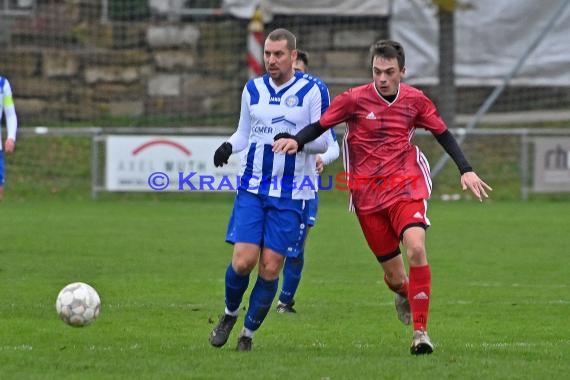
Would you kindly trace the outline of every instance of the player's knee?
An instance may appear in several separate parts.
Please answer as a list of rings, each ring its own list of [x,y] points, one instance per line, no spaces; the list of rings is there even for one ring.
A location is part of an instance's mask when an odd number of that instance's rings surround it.
[[[235,272],[238,274],[242,276],[248,274],[252,271],[253,268],[246,262],[237,261],[234,261],[232,265]]]
[[[405,278],[401,278],[403,279],[397,281],[391,282],[393,281],[387,281],[387,286],[391,289],[395,291],[400,289],[404,286],[405,282]]]
[[[398,289],[402,287],[406,281],[406,274],[404,270],[392,271],[386,271],[385,269],[386,281],[388,284],[389,288],[394,288]]]
[[[259,257],[259,246],[254,244],[244,243],[235,243],[234,248],[232,259],[232,265],[237,274],[244,275],[249,274],[255,267],[258,261]]]
[[[427,257],[426,252],[425,245],[418,242],[419,243],[411,244],[406,249],[407,255],[409,263],[414,266],[419,265],[425,265],[427,262]]]
[[[267,280],[270,280],[278,278],[281,269],[281,265],[277,262],[260,262],[259,269],[259,273],[261,277]]]
[[[235,272],[240,275],[244,275],[248,274],[252,271],[256,264],[256,260],[252,260],[246,256],[240,255],[235,255],[232,259],[232,266]]]

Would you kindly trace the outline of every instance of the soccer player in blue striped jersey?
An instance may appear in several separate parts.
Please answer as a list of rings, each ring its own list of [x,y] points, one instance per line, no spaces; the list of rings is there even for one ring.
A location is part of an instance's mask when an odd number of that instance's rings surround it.
[[[296,37],[287,29],[276,29],[267,36],[264,45],[264,61],[266,74],[248,81],[242,93],[240,118],[236,132],[215,151],[214,158],[215,167],[224,166],[232,153],[243,152],[241,177],[227,231],[226,241],[233,244],[233,255],[225,275],[225,311],[210,335],[210,343],[217,348],[226,343],[238,316],[239,307],[249,283],[250,273],[259,262],[258,275],[251,293],[243,328],[238,338],[237,351],[248,351],[252,350],[252,337],[265,318],[277,293],[278,279],[285,257],[297,257],[301,252],[307,232],[306,219],[306,202],[315,197],[316,181],[316,154],[326,152],[327,142],[325,135],[305,146],[304,150],[295,155],[273,154],[272,145],[275,136],[294,134],[306,125],[318,121],[329,105],[329,94],[326,85],[318,78],[294,71],[293,64],[297,57]]]
[[[276,310],[280,313],[297,313],[294,307],[295,303],[294,298],[300,282],[304,265],[304,246],[301,252],[297,257],[286,257],[283,269],[283,281]],[[340,150],[334,129],[330,129],[327,134],[328,142],[328,147],[325,153],[317,155],[317,162],[316,171],[319,176],[323,172],[324,167],[338,158]],[[316,224],[316,220],[319,200],[317,192],[314,199],[308,201],[307,211],[308,213],[307,226],[309,230]],[[293,68],[297,71],[305,73],[308,71],[309,63],[308,53],[304,51],[298,50],[297,60],[293,63]]]
[[[6,119],[7,136],[5,144],[5,150],[3,151],[1,141],[0,142],[0,201],[3,200],[4,194],[5,173],[4,162],[4,151],[6,154],[10,154],[14,151],[16,138],[17,124],[17,118],[10,84],[7,78],[0,75],[0,126],[1,124],[3,114],[5,115]]]

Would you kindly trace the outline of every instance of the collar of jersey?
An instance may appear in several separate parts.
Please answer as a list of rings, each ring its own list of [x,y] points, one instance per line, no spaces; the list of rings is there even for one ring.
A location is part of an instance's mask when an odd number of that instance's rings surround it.
[[[293,81],[288,85],[277,92],[275,92],[275,90],[272,85],[271,87],[269,74],[265,74],[263,77],[263,80],[269,92],[271,97],[279,97],[281,96],[288,90],[301,78],[302,78],[302,72],[300,76],[299,73],[294,73],[296,74],[292,77]]]
[[[380,94],[375,85],[373,81],[372,84],[372,86],[374,91],[376,92],[377,96],[389,106],[390,106],[396,102],[400,96],[401,94],[401,82],[398,86],[398,90],[396,96],[392,102],[390,102]]]

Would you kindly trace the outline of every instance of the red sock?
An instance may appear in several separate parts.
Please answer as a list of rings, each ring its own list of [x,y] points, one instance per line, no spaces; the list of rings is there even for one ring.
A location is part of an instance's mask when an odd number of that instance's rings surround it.
[[[386,274],[384,274],[384,280],[387,286],[394,292],[402,296],[407,298],[408,296],[408,292],[409,282],[407,278],[404,284],[399,287],[395,287],[394,285],[390,284],[387,278]]]
[[[414,330],[421,330],[426,331],[428,317],[430,293],[431,289],[431,274],[429,265],[424,266],[410,267],[409,276],[409,301],[412,313],[413,325]]]

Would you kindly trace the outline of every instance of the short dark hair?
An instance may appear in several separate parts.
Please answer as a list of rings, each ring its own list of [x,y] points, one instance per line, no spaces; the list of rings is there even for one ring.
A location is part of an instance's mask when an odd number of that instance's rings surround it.
[[[309,57],[307,52],[303,50],[297,49],[297,60],[299,60],[303,62],[306,67],[310,66],[309,65]]]
[[[274,30],[268,34],[267,39],[274,41],[286,40],[287,42],[287,49],[291,51],[296,49],[296,39],[295,35],[288,30],[283,28],[279,28]]]
[[[401,71],[405,65],[405,55],[404,50],[401,44],[395,41],[391,40],[379,40],[372,45],[370,49],[370,61],[372,65],[375,57],[380,57],[388,59],[396,58]]]

